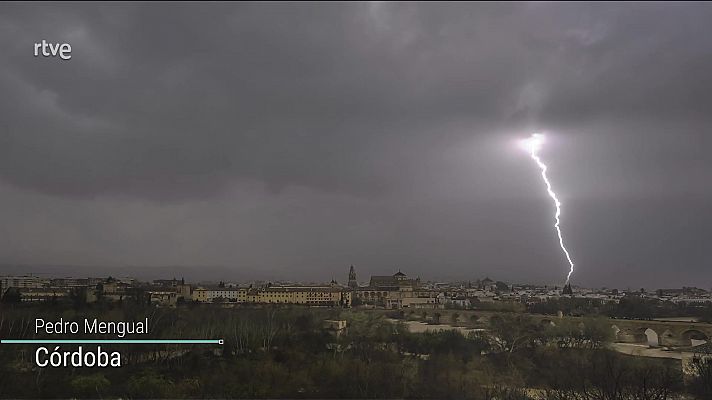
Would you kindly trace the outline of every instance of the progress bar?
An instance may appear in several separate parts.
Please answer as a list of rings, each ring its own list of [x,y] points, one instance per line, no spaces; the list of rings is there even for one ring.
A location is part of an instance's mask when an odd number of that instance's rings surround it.
[[[211,344],[224,345],[224,339],[1,339],[0,344]]]

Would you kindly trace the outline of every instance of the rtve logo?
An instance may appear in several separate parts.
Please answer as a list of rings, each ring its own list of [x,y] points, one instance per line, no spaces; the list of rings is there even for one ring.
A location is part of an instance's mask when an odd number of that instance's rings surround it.
[[[44,39],[38,43],[34,43],[34,56],[36,57],[40,56],[47,57],[59,57],[63,60],[67,60],[71,59],[71,45],[67,43],[55,43],[57,44],[49,43]]]

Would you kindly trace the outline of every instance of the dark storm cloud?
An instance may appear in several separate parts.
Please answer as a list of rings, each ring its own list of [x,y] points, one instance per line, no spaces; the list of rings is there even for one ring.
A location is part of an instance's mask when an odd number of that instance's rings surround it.
[[[322,278],[338,266],[361,262],[363,272],[381,272],[396,265],[425,276],[469,277],[488,273],[506,279],[558,280],[564,266],[551,235],[550,206],[529,160],[513,147],[513,140],[537,128],[551,133],[546,152],[556,186],[566,202],[564,228],[585,283],[614,285],[607,278],[624,263],[631,272],[620,277],[627,283],[659,285],[668,282],[670,264],[689,272],[675,281],[708,287],[710,256],[692,244],[709,231],[710,157],[712,42],[709,25],[712,7],[705,4],[331,4],[317,5],[273,4],[73,5],[52,3],[39,5],[12,4],[0,6],[0,174],[5,244],[0,256],[10,262],[125,264],[198,264],[247,265]],[[72,61],[32,58],[32,43],[42,39],[72,43]],[[675,207],[689,211],[663,258],[644,245],[661,239]],[[610,228],[636,238],[625,248],[611,241]],[[610,216],[617,225],[603,224]]]

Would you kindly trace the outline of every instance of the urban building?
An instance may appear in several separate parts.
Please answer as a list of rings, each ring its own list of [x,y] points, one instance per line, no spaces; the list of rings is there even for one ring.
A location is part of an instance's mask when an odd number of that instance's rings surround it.
[[[215,287],[209,288],[199,287],[194,290],[192,298],[195,302],[210,303],[222,302],[237,303],[274,304],[292,304],[318,306],[336,306],[351,307],[351,292],[347,289],[334,284],[326,286],[278,286],[269,284],[259,288]]]
[[[4,293],[8,288],[40,288],[47,285],[48,281],[39,277],[30,275],[26,275],[24,276],[4,276],[0,277],[0,292]]]

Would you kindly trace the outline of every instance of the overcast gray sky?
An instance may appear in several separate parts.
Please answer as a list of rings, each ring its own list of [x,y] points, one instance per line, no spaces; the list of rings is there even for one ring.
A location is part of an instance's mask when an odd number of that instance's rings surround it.
[[[0,4],[0,263],[117,266],[210,265],[292,279],[345,280],[349,265],[355,264],[360,279],[397,270],[431,279],[490,277],[507,281],[561,283],[568,269],[552,228],[553,207],[532,161],[515,143],[535,130],[547,133],[548,142],[541,155],[550,166],[549,176],[563,203],[561,227],[577,267],[572,280],[581,285],[632,287],[712,286],[712,28],[712,4],[567,3],[473,4],[334,3],[322,4],[31,4]],[[32,56],[34,41],[69,42],[73,49],[70,61]]]

